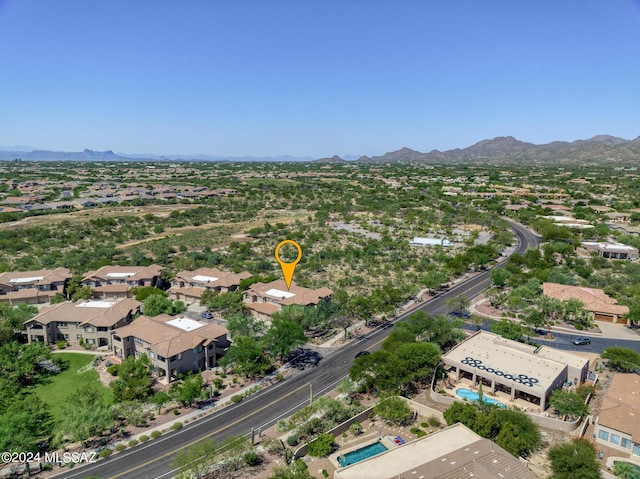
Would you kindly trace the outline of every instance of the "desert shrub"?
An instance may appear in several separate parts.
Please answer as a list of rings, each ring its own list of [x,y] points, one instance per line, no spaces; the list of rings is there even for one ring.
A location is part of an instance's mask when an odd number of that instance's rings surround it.
[[[294,447],[298,445],[299,443],[299,438],[297,434],[293,434],[287,437],[287,444],[292,447]]]
[[[428,418],[428,424],[433,427],[437,427],[440,426],[440,422],[438,418],[434,416],[432,416]]]
[[[256,466],[260,464],[261,460],[260,456],[255,452],[254,451],[250,451],[246,453],[245,453],[243,458],[245,463],[249,466]]]
[[[120,452],[126,449],[128,447],[124,444],[119,444],[115,446],[115,450],[118,452]]]
[[[66,341],[62,340],[58,340],[57,342],[56,340],[56,347],[59,349],[64,349],[68,346],[67,345]]]
[[[241,395],[235,395],[230,398],[231,402],[235,404],[240,402],[241,400],[242,402],[243,396]]]
[[[428,428],[429,426],[430,425],[426,422],[421,422],[420,426],[423,428]]]
[[[156,439],[161,436],[161,432],[157,430],[155,430],[151,432],[151,438]]]
[[[180,422],[176,422],[170,427],[174,430],[180,430],[183,426],[184,425]]]
[[[313,441],[308,445],[308,455],[315,457],[325,457],[332,453],[335,447],[335,441],[334,437],[330,434],[322,433]]]
[[[139,442],[145,442],[149,440],[149,436],[145,435],[141,435],[139,440],[141,441]]]
[[[276,430],[279,432],[284,432],[288,431],[290,427],[289,423],[285,420],[280,420],[276,425]]]
[[[261,439],[261,444],[264,448],[269,454],[278,454],[282,453],[282,446],[277,439],[270,436],[266,436]]]
[[[173,414],[177,416],[178,415],[180,415],[180,411],[178,409],[174,409],[173,412]]]
[[[357,436],[362,433],[362,427],[360,423],[359,422],[355,422],[351,424],[349,428],[350,432],[355,436]]]
[[[118,374],[119,369],[119,365],[117,364],[113,364],[107,368],[107,372],[113,376],[117,376]]]
[[[103,449],[99,454],[100,459],[101,458],[105,458],[110,456],[113,452],[113,450],[109,448],[105,448],[107,449]]]
[[[134,439],[133,439],[129,441],[128,445],[129,447],[133,447],[138,444],[138,440]]]

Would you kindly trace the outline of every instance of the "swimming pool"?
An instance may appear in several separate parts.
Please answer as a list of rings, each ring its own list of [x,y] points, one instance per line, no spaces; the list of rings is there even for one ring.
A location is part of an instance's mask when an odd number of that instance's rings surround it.
[[[460,388],[456,390],[456,395],[461,398],[466,399],[470,401],[478,401],[478,393],[466,388]],[[504,404],[492,398],[483,395],[482,399],[484,403],[490,404],[494,404],[501,408],[505,408]]]
[[[338,457],[338,461],[343,468],[347,466],[364,460],[379,454],[388,450],[381,442],[378,441],[374,443],[366,446],[345,454]]]

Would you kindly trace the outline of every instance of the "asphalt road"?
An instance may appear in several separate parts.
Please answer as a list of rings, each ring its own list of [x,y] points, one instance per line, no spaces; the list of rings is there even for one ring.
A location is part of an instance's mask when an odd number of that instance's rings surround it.
[[[171,478],[177,473],[170,464],[177,452],[202,439],[212,437],[223,439],[233,435],[249,435],[252,428],[265,430],[296,410],[309,403],[311,391],[314,397],[323,395],[335,387],[347,374],[356,353],[364,349],[376,350],[389,333],[390,327],[381,327],[362,338],[329,353],[319,361],[317,366],[300,370],[292,370],[292,374],[284,381],[253,395],[241,402],[185,426],[179,431],[172,432],[93,464],[77,467],[55,477],[64,478],[83,478],[89,475],[100,478],[121,478],[150,479]],[[430,314],[444,314],[449,311],[444,302],[449,298],[461,295],[472,298],[486,288],[490,281],[489,272],[482,272],[459,284],[436,297],[420,304],[412,310],[402,314],[392,322],[400,321],[417,310],[423,310]],[[522,226],[514,223],[513,228],[520,241],[516,251],[520,253],[538,244],[538,238]],[[555,346],[565,345],[560,337]],[[588,346],[581,346],[582,350],[587,350]],[[596,347],[595,339],[591,346]]]

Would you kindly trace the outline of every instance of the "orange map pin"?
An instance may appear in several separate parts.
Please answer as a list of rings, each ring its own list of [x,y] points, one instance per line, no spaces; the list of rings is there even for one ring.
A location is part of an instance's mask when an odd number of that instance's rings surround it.
[[[275,251],[275,257],[277,261],[280,265],[284,276],[287,287],[289,290],[292,281],[296,265],[298,264],[302,257],[302,249],[299,244],[295,241],[291,240],[283,240],[276,246]],[[291,244],[295,246],[298,251],[298,255],[295,261],[289,263],[285,262],[280,258],[279,253],[280,248],[287,244]]]

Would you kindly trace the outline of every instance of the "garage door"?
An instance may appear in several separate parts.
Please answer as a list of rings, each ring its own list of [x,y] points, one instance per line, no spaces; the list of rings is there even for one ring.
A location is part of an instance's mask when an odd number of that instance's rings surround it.
[[[609,315],[600,313],[596,313],[594,319],[598,321],[613,322],[613,315]]]

